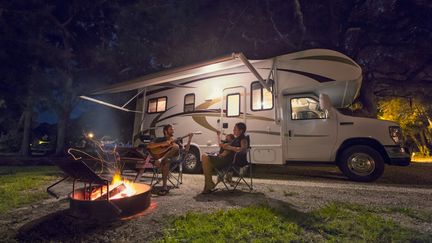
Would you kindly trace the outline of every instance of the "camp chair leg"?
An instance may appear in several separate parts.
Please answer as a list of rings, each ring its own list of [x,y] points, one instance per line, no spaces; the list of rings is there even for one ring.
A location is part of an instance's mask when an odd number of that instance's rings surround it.
[[[226,175],[226,173],[230,170],[230,166],[228,169],[224,170],[215,168],[216,174],[219,179],[218,180],[215,186],[216,187],[219,183],[223,182],[222,183],[229,192],[230,190],[228,186],[225,182],[224,179]]]
[[[252,173],[252,164],[249,164],[249,169],[250,183],[250,190],[253,190],[253,179],[252,176],[253,178]]]
[[[179,185],[182,184],[182,171],[181,164],[178,165],[178,170],[179,170],[177,176],[174,174],[177,167],[177,166],[174,166],[174,167],[170,169],[168,177],[168,179],[172,185],[176,188],[179,188]]]
[[[253,190],[252,173],[251,167],[252,166],[248,165],[250,167],[249,169],[250,183],[248,183],[245,179],[243,175],[241,175],[240,170],[233,168],[233,171],[239,175],[239,176],[236,181],[232,190],[233,191],[235,190],[241,181],[243,181],[249,189],[251,191]]]
[[[179,180],[176,178],[170,173],[168,179],[168,181],[172,184],[174,188],[179,188]]]
[[[183,163],[180,163],[179,166],[179,183],[182,184],[182,180],[183,176],[181,175],[183,175],[182,171],[182,167]]]
[[[159,175],[158,177],[159,172],[157,168],[153,168],[153,173],[152,178],[150,184],[152,186],[154,186],[159,183]]]
[[[223,181],[221,181],[227,190],[227,191],[231,191],[230,190],[228,186],[225,181],[221,180]]]
[[[135,177],[133,182],[140,182],[140,180],[145,169],[140,169],[137,173]]]

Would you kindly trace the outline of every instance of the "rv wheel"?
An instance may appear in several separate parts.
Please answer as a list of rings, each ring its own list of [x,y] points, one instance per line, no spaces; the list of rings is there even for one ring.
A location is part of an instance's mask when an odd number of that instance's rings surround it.
[[[199,159],[199,150],[195,147],[191,146],[184,165],[183,170],[186,173],[200,173],[202,172],[202,168],[201,163]]]
[[[354,181],[369,182],[373,181],[377,179],[383,174],[384,170],[384,162],[382,156],[374,149],[368,146],[362,145],[356,145],[348,148],[343,151],[338,162],[338,166],[345,176]]]

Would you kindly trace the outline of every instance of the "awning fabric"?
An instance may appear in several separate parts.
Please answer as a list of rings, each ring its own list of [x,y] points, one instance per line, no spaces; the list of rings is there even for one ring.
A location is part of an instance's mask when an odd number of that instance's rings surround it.
[[[244,65],[241,59],[237,58],[239,54],[233,53],[233,54],[196,64],[172,69],[152,74],[147,75],[131,80],[125,82],[117,83],[100,90],[93,92],[94,95],[112,93],[116,93],[139,89],[141,89],[150,86],[162,84],[170,82],[182,80],[214,72],[237,67]]]

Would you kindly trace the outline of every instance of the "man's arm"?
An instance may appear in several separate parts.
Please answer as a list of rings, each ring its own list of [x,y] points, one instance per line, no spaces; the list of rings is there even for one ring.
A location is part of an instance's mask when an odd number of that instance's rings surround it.
[[[189,133],[188,137],[188,141],[185,147],[185,150],[188,151],[189,151],[191,141],[194,134],[193,133]]]
[[[158,138],[160,139],[156,139],[147,145],[147,148],[150,149],[166,147],[172,146],[171,145],[173,141],[165,138]]]

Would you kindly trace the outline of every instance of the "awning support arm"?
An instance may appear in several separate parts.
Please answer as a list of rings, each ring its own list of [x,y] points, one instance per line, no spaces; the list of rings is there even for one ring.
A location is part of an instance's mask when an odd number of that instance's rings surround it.
[[[123,107],[118,106],[110,103],[95,99],[90,97],[84,96],[80,96],[80,98],[87,100],[103,105],[113,108],[128,112],[142,113],[142,111],[136,111],[127,109]]]
[[[241,58],[240,59],[250,71],[258,80],[261,84],[263,87],[267,89],[267,91],[272,92],[266,81],[264,80],[253,66],[249,61],[243,54],[244,53],[237,53],[236,52],[235,57]]]
[[[272,59],[272,66],[269,73],[267,80],[267,81],[270,80],[271,77],[275,78],[274,77],[274,72],[276,71],[275,68],[276,61],[276,57]]]
[[[127,105],[139,95],[144,92],[145,89],[141,89],[139,92],[138,91],[136,95],[135,95],[122,106],[123,108]]]

